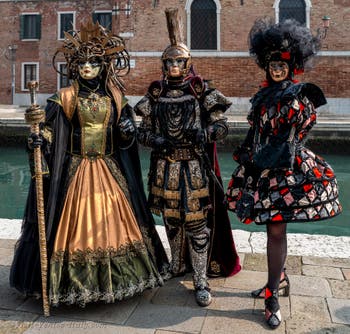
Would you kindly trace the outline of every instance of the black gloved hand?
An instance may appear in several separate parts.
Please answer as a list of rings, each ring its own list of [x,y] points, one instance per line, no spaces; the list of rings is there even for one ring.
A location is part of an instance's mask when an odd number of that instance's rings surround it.
[[[187,140],[193,144],[201,145],[207,142],[207,138],[206,131],[203,129],[190,129],[192,130],[187,130],[187,132],[185,136]]]
[[[32,133],[28,136],[27,143],[29,149],[32,150],[37,147],[41,148],[42,147],[44,143],[44,139],[41,134],[38,134]]]
[[[133,137],[135,133],[136,130],[134,125],[132,121],[130,119],[126,118],[122,119],[121,119],[119,123],[119,129],[122,139],[127,140]]]
[[[171,141],[163,137],[159,136],[158,136],[153,140],[152,147],[155,149],[159,151],[168,152],[172,150],[173,149],[173,145]]]
[[[207,140],[207,135],[205,130],[203,129],[198,129],[195,135],[195,143],[198,144],[205,144]]]

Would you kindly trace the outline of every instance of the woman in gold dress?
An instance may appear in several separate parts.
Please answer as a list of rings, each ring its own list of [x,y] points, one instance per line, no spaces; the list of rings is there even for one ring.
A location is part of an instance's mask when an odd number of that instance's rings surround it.
[[[166,277],[168,264],[166,255],[156,231],[151,213],[147,208],[143,187],[132,110],[123,94],[124,88],[119,77],[129,71],[129,58],[122,39],[107,32],[101,25],[89,22],[81,27],[81,32],[67,33],[62,48],[58,49],[53,60],[62,52],[67,62],[68,76],[72,81],[71,86],[62,89],[48,100],[45,123],[41,124],[41,135],[30,139],[29,154],[36,145],[41,145],[47,175],[44,181],[45,212],[49,259],[49,300],[52,305],[63,303],[84,305],[89,302],[101,301],[112,302],[130,297],[146,289],[161,285]],[[26,294],[40,294],[41,288],[37,236],[37,220],[33,181],[30,187],[27,205],[25,212],[21,237],[17,243],[10,279],[11,285]]]

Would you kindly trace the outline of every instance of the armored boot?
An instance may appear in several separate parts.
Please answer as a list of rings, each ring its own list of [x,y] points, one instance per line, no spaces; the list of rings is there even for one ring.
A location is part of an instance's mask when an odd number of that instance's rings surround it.
[[[195,292],[195,297],[197,304],[204,307],[209,305],[211,303],[212,299],[206,273],[207,269],[207,257],[209,245],[209,241],[210,233],[208,228],[206,228],[199,233],[188,233],[189,239],[190,239],[189,246],[190,256],[192,264],[193,270],[193,280]]]
[[[171,262],[170,267],[171,271],[174,276],[179,276],[183,275],[191,270],[188,258],[186,262],[187,244],[186,237],[185,233],[184,226],[180,224],[180,221],[173,219],[168,219],[164,221],[169,244],[171,252]]]

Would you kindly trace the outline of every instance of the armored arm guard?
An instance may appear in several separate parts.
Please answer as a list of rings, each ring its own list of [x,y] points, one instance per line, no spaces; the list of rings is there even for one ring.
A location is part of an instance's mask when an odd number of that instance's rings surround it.
[[[228,132],[227,117],[225,117],[224,113],[232,104],[222,93],[215,89],[209,91],[204,95],[203,107],[207,115],[206,119],[207,125],[205,130],[207,135],[207,141],[211,142],[224,139],[227,136]]]

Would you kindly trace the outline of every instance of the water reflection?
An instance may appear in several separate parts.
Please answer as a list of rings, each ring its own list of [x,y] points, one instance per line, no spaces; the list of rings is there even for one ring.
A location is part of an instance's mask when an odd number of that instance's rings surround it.
[[[31,178],[28,165],[26,151],[22,148],[4,147],[0,147],[0,217],[21,219],[23,215],[24,207],[27,195],[28,186]],[[350,157],[344,156],[325,156],[326,160],[330,163],[335,170],[339,184],[340,192],[340,199],[345,211],[339,216],[331,220],[314,223],[296,223],[288,225],[288,232],[298,233],[321,234],[350,236],[350,200],[350,175],[349,171]],[[231,152],[219,152],[219,161],[223,180],[226,187],[232,172],[236,164],[231,157]],[[266,227],[253,224],[249,225],[243,225],[236,219],[235,215],[230,213],[231,223],[233,229],[241,229],[249,231],[264,231]],[[149,151],[143,149],[140,153],[144,184],[146,185],[149,162]],[[155,216],[157,224],[162,224],[161,218]]]
[[[27,161],[27,155],[24,149],[16,148],[0,148],[0,217],[7,218],[21,218],[23,214],[25,202],[27,195],[28,187],[31,177]]]

